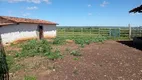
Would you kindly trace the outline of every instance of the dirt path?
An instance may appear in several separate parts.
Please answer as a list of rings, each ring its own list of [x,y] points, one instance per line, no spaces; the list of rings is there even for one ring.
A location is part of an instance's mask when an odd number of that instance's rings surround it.
[[[97,43],[93,43],[89,45],[85,46],[85,48],[81,48],[81,53],[83,54],[82,56],[77,58],[77,60],[73,59],[76,57],[70,55],[66,52],[65,52],[65,48],[67,48],[74,49],[78,47],[74,44],[68,44],[61,47],[60,46],[61,51],[68,54],[61,60],[57,60],[55,63],[55,69],[53,69],[53,71],[49,73],[46,71],[39,73],[38,80],[142,80],[142,51],[125,45],[117,42],[115,41],[106,41],[105,43],[101,44]]]

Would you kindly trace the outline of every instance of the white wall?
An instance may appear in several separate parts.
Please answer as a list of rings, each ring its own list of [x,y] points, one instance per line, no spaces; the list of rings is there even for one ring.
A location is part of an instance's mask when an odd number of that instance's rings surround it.
[[[37,38],[37,30],[36,32],[38,24],[22,24],[22,23],[18,25],[12,25],[0,27],[0,32],[2,40],[2,43],[5,44],[13,42],[19,40],[24,40],[33,38]],[[44,36],[47,38],[50,37],[48,38],[52,37],[55,37],[56,35],[56,25],[43,25],[44,32]]]
[[[45,38],[55,38],[56,36],[56,25],[43,25],[44,35]]]

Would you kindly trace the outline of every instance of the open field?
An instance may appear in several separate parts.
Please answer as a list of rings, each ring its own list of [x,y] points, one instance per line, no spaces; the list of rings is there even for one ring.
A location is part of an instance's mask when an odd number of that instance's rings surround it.
[[[115,41],[109,40],[103,41],[106,40],[102,37],[98,38],[100,39],[93,39],[91,42],[90,39],[85,39],[84,38],[85,42],[81,39],[67,40],[67,43],[63,43],[66,42],[61,38],[53,40],[48,40],[49,42],[48,44],[46,41],[38,42],[38,43],[33,40],[29,42],[25,42],[20,44],[12,44],[9,46],[5,47],[5,51],[7,56],[6,59],[8,64],[9,70],[10,80],[141,80],[142,78],[142,49],[141,47],[137,47],[133,45],[131,41]],[[52,49],[50,47],[51,45]]]

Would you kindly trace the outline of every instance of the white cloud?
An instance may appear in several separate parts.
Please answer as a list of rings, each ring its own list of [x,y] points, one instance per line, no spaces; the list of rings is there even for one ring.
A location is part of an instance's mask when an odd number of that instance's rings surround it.
[[[32,14],[28,13],[23,13],[22,16],[24,17],[28,17]]]
[[[130,13],[130,15],[135,16],[136,15],[140,15],[140,13]]]
[[[39,8],[35,6],[34,6],[32,7],[27,7],[27,10],[35,10]]]
[[[88,13],[89,16],[93,15],[91,14],[93,13]]]
[[[103,1],[103,3],[99,5],[102,7],[104,7],[110,3],[106,1]]]
[[[46,2],[46,3],[50,4],[52,3],[48,0],[5,0],[8,1],[10,3],[21,2],[25,2],[38,4],[42,2]]]
[[[93,5],[89,4],[88,3],[88,7],[91,7]]]

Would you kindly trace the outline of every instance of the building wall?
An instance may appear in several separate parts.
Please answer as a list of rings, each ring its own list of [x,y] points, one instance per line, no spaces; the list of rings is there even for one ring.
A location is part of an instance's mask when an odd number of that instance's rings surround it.
[[[56,36],[56,26],[54,25],[43,25],[44,34],[44,38],[55,38]]]
[[[12,25],[0,27],[0,32],[3,45],[4,44],[8,44],[12,42],[25,40],[35,38],[39,37],[38,36],[38,32],[36,31],[37,29],[38,24],[24,24],[22,23],[18,25]],[[44,33],[45,38],[52,38],[56,36],[56,25],[43,25]]]

